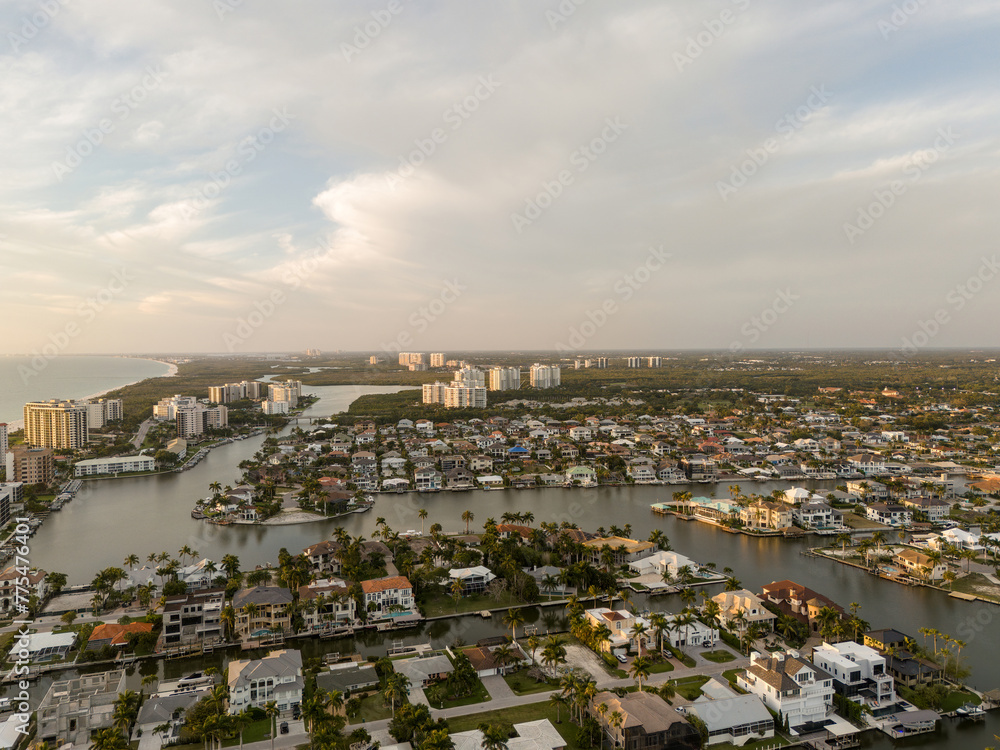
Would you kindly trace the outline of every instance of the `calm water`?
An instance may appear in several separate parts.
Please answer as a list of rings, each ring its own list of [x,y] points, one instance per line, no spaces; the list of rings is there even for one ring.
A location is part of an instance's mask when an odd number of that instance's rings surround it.
[[[206,495],[209,482],[235,483],[239,476],[238,463],[256,452],[262,437],[218,448],[195,469],[180,474],[88,483],[77,499],[48,520],[32,541],[32,562],[48,570],[66,571],[72,582],[88,582],[99,568],[119,564],[131,551],[143,558],[150,552],[165,550],[174,554],[185,544],[216,560],[229,553],[238,555],[244,568],[276,559],[281,546],[294,553],[327,537],[341,524],[353,535],[370,536],[380,515],[396,530],[420,529],[417,511],[423,506],[430,512],[424,528],[438,521],[448,532],[465,528],[460,516],[466,509],[475,513],[474,529],[489,517],[499,518],[504,511],[534,512],[535,522],[571,520],[586,529],[631,523],[635,537],[645,538],[654,527],[665,530],[675,549],[699,561],[732,567],[746,588],[755,589],[771,581],[790,578],[826,594],[845,607],[852,602],[861,603],[861,616],[875,627],[893,626],[918,637],[918,627],[934,627],[967,641],[963,654],[974,671],[968,682],[981,690],[1000,686],[1000,660],[996,656],[998,607],[961,602],[934,591],[902,587],[835,563],[803,556],[801,552],[818,541],[759,539],[730,534],[707,525],[652,514],[649,504],[668,499],[673,492],[689,489],[695,494],[711,495],[709,485],[572,490],[558,489],[379,496],[374,511],[333,521],[282,527],[218,527],[189,518],[194,498]],[[407,643],[451,644],[458,637],[467,643],[505,631],[500,621],[467,617],[456,620],[430,623],[392,636]],[[1000,720],[992,717],[978,725],[945,721],[941,733],[906,743],[922,747],[983,748],[993,743],[993,732],[1000,732]],[[384,653],[387,637],[368,632],[358,638],[332,642],[302,642],[307,655],[329,650],[370,654]],[[394,388],[313,387],[323,400],[311,409],[311,416],[326,416],[343,409],[359,394],[399,390]],[[530,619],[544,632],[566,626],[560,608],[533,610]],[[155,666],[173,676],[200,666],[196,660]],[[652,608],[676,611],[683,606],[676,595],[652,600]],[[747,482],[744,490],[765,494],[784,485]],[[869,734],[867,747],[891,747],[890,740]],[[805,485],[818,490],[835,483],[819,482]],[[716,496],[727,496],[727,486],[718,486]],[[636,597],[635,606],[645,606],[643,597]]]
[[[0,357],[0,422],[16,423],[18,427],[23,419],[23,405],[30,401],[56,399],[78,399],[145,379],[166,375],[171,367],[166,363],[145,359],[121,357],[91,356],[60,356],[49,360],[14,357]]]

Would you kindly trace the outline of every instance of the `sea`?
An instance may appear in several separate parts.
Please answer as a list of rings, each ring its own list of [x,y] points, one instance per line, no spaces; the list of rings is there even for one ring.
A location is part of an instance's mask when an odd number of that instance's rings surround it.
[[[173,364],[154,360],[131,357],[99,356],[59,356],[51,359],[8,356],[0,358],[0,422],[7,422],[11,431],[22,427],[24,403],[34,401],[56,399],[80,399],[97,395],[149,378],[165,376],[175,371]]]

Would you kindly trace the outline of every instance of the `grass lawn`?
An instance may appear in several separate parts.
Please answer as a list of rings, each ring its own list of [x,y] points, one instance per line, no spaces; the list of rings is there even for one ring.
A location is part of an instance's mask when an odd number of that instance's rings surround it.
[[[701,687],[709,680],[709,676],[699,675],[695,675],[690,677],[681,678],[677,680],[671,680],[670,682],[675,688],[677,694],[692,702],[702,695]]]
[[[358,724],[364,721],[369,722],[392,717],[391,709],[389,705],[384,705],[382,696],[376,693],[361,699],[361,708],[356,715],[349,717],[348,722],[351,724]]]
[[[942,701],[941,712],[949,712],[954,710],[966,703],[972,703],[978,706],[981,702],[981,698],[971,693],[964,691],[953,691]]]
[[[741,668],[737,669],[731,669],[723,672],[723,676],[731,683],[735,685],[736,681],[738,675],[744,673],[746,669]]]
[[[443,592],[439,592],[428,597],[419,605],[425,617],[431,617],[461,613],[477,612],[496,608],[513,606],[523,604],[512,594],[506,591],[498,601],[487,595],[472,595],[460,598],[457,604],[450,594]],[[498,613],[496,617],[502,617],[502,613]]]
[[[557,714],[556,707],[547,701],[542,702],[453,718],[448,719],[449,730],[452,734],[477,728],[481,722],[493,723],[506,722],[510,724],[548,719],[566,742],[566,750],[582,750],[576,742],[577,726],[569,721],[568,712],[564,707],[559,709],[560,724],[556,721]]]
[[[857,529],[874,530],[879,529],[887,531],[891,531],[890,527],[884,525],[850,513],[847,513],[842,516],[844,524],[853,529]]]
[[[678,649],[673,647],[669,647],[669,650],[673,657],[680,661],[685,666],[690,668],[696,667],[696,663],[694,659]]]
[[[270,738],[271,724],[271,720],[267,718],[250,723],[244,730],[243,735],[243,742],[246,743],[261,741]],[[223,747],[239,746],[240,742],[239,734],[222,742]]]
[[[731,652],[719,649],[721,650],[707,651],[701,652],[701,656],[715,663],[725,663],[736,659],[735,657]]]
[[[522,669],[510,674],[504,676],[504,680],[515,694],[520,695],[526,695],[558,689],[558,681],[551,683],[547,681],[539,682],[527,675],[527,670]]]
[[[482,682],[477,679],[477,683],[472,692],[468,695],[448,700],[448,688],[443,682],[426,688],[424,692],[430,706],[436,709],[450,708],[487,702],[492,699]]]
[[[666,661],[655,663],[650,667],[650,673],[654,674],[670,672],[674,670],[674,666],[671,662],[664,660]]]
[[[963,593],[975,595],[995,601],[1000,601],[1000,588],[991,582],[986,577],[979,573],[974,573],[965,576],[953,582],[951,589]]]

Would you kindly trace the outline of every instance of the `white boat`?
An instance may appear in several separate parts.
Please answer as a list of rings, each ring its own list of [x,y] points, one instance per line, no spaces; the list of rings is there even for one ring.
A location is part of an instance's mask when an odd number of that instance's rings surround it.
[[[971,703],[966,703],[955,710],[955,715],[962,717],[977,717],[985,714],[985,710],[982,706]]]

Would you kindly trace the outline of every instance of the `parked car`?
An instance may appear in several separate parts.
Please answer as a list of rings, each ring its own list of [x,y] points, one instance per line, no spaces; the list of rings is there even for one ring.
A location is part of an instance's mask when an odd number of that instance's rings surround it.
[[[624,655],[620,654],[615,654],[616,657],[619,662],[623,664],[627,662],[627,659]]]
[[[289,734],[289,726],[287,722],[282,722],[279,726],[279,730],[280,734]]]

